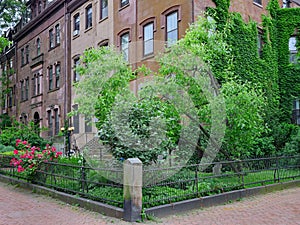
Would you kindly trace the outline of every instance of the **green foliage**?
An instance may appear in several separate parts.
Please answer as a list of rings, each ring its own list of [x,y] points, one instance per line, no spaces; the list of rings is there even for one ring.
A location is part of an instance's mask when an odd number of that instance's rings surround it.
[[[27,140],[34,146],[41,147],[39,148],[43,148],[47,145],[45,144],[50,144],[50,142],[44,139],[39,136],[39,131],[40,129],[35,126],[33,122],[29,123],[29,125],[26,125],[17,121],[13,121],[11,126],[7,127],[3,130],[1,131],[0,138],[0,143],[4,145],[10,146],[14,146],[15,144],[15,140],[18,139]]]
[[[277,10],[277,17],[274,19],[276,23],[277,31],[278,55],[278,71],[280,75],[279,79],[280,95],[280,109],[282,113],[280,116],[280,119],[285,122],[290,122],[292,106],[294,100],[300,97],[300,86],[299,82],[300,76],[300,69],[299,65],[290,63],[289,60],[289,49],[288,47],[289,39],[292,35],[296,34],[298,39],[297,38],[298,45],[299,43],[300,32],[296,32],[300,27],[300,8],[291,8],[289,9],[283,9]]]
[[[281,154],[284,155],[296,155],[300,154],[300,130],[298,127],[293,133],[291,136],[290,141],[288,141],[285,145]]]
[[[265,129],[263,121],[264,98],[262,96],[259,90],[254,90],[251,86],[251,84],[239,84],[232,81],[223,84],[221,90],[224,95],[226,103],[227,126],[226,133],[223,144],[223,148],[233,156],[239,158],[245,157],[250,155],[255,149],[253,149],[256,139],[261,136],[261,134]]]
[[[128,89],[129,81],[134,78],[132,72],[128,66],[126,61],[124,61],[123,57],[119,54],[111,47],[103,47],[96,49],[92,49],[85,51],[81,59],[81,64],[76,68],[80,75],[80,82],[75,84],[76,95],[75,102],[79,104],[78,112],[72,112],[75,113],[80,113],[85,115],[89,119],[93,119],[95,115],[98,120],[97,125],[99,129],[104,122],[115,100],[116,95],[120,93],[125,89]]]
[[[260,75],[253,72],[254,63],[259,61],[257,49],[257,32],[256,27],[252,24],[246,25],[239,16],[234,14],[229,22],[222,31],[216,29],[216,22],[211,18],[200,18],[188,31],[185,37],[164,56],[160,60],[163,68],[159,71],[167,76],[171,73],[175,73],[178,84],[185,87],[198,110],[199,124],[209,124],[206,128],[209,133],[211,121],[211,114],[209,102],[212,101],[205,93],[205,88],[198,82],[193,82],[194,74],[199,72],[202,77],[214,75],[221,83],[221,89],[216,83],[212,88],[216,89],[216,95],[221,95],[225,98],[226,112],[219,112],[226,114],[227,120],[225,137],[224,138],[222,148],[228,155],[240,158],[251,154],[256,138],[260,137],[261,133],[265,130],[264,121],[266,99],[262,90],[262,82],[266,82]],[[191,59],[199,58],[198,65],[187,65]],[[237,36],[233,32],[244,35],[245,39],[240,41],[236,40]],[[201,142],[197,143],[204,149],[206,143]],[[254,57],[256,61],[252,62],[248,58]],[[214,83],[213,79],[209,78],[208,83]],[[251,42],[248,45],[245,49],[245,43]],[[190,76],[186,71],[192,71]],[[249,48],[254,49],[251,53]],[[185,61],[186,58],[190,59]]]
[[[21,17],[21,15],[25,12],[26,8],[26,2],[28,1],[22,0],[1,0],[0,3],[0,28],[6,28],[12,25],[14,25],[14,23],[18,22]]]
[[[120,123],[128,126],[129,132],[121,136],[116,133],[114,127],[114,121],[110,118],[105,122],[99,131],[99,138],[105,145],[109,145],[115,158],[120,159],[124,159],[137,157],[145,164],[150,164],[157,161],[158,156],[162,155],[164,159],[172,150],[176,148],[176,143],[178,142],[180,129],[179,120],[180,120],[179,116],[176,112],[175,108],[171,105],[162,101],[158,98],[154,97],[155,98],[148,97],[132,105],[126,115],[122,117]],[[156,135],[160,128],[154,125],[155,120],[159,122],[160,118],[164,118],[166,122],[166,137],[162,139]],[[137,140],[141,140],[134,143],[129,143],[125,140]],[[128,136],[124,141],[124,135]],[[154,144],[160,140],[162,142]]]

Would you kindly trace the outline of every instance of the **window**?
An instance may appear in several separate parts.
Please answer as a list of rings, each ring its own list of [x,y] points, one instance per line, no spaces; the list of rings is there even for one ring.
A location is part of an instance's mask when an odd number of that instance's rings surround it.
[[[29,96],[29,78],[26,78],[25,81],[25,99],[23,100],[28,100]]]
[[[14,71],[12,70],[14,69],[13,66],[13,59],[12,57],[9,61],[9,65],[10,73],[11,75]]]
[[[32,80],[32,84],[33,90],[32,89],[33,96],[39,95],[41,93],[40,86],[40,76],[41,75],[38,74],[34,75],[34,76]]]
[[[125,7],[124,6],[129,4],[129,0],[121,0],[121,7]]]
[[[8,107],[12,107],[13,103],[13,88],[10,88],[8,94]]]
[[[74,82],[78,82],[80,80],[80,76],[78,72],[77,70],[76,72],[76,67],[79,65],[80,61],[79,62],[79,57],[78,57],[74,59],[73,64],[74,62],[74,68],[73,66],[74,70],[74,79],[73,77]]]
[[[260,5],[262,5],[262,0],[253,0],[254,3],[256,3]]]
[[[28,44],[25,48],[26,56],[26,63],[25,61],[26,64],[29,63],[29,48]]]
[[[85,120],[85,132],[88,133],[92,132],[92,129],[91,120]]]
[[[12,89],[13,101],[13,106],[16,106],[16,85],[14,85]]]
[[[41,53],[41,42],[39,37],[37,40],[37,55],[40,55]]]
[[[77,134],[79,133],[79,114],[77,114],[73,116],[74,133]],[[77,111],[78,109],[78,105],[74,105],[73,108],[74,111]]]
[[[60,84],[59,85],[60,81],[60,73],[61,67],[60,69],[60,64],[57,64],[55,68],[55,79],[56,77],[55,82],[55,88],[59,88]]]
[[[129,61],[129,33],[127,33],[123,34],[120,38],[120,41],[121,51],[125,60],[128,61]]]
[[[35,96],[37,95],[37,86],[36,79],[36,75],[35,75],[32,80],[32,95]]]
[[[294,124],[300,125],[300,100],[298,99],[296,100],[294,100],[293,104],[292,119]]]
[[[283,0],[283,4],[282,8],[290,8],[290,0]]]
[[[143,47],[144,52],[144,56],[152,54],[154,51],[154,25],[153,23],[149,23],[143,27],[143,35],[144,39],[143,43],[144,49]]]
[[[60,44],[60,28],[59,24],[55,26],[55,41],[56,45]]]
[[[73,36],[75,36],[79,34],[80,28],[80,14],[78,13],[74,16],[73,20],[74,18],[74,23]]]
[[[24,49],[21,49],[21,65],[25,65],[25,54]]]
[[[50,29],[49,32],[49,45],[50,49],[54,48],[54,38],[53,29]]]
[[[53,88],[53,66],[51,65],[48,70],[49,80],[49,90],[52,90]]]
[[[24,101],[25,99],[25,91],[24,80],[22,80],[21,82],[20,80],[21,92],[21,101]]]
[[[48,136],[53,136],[53,123],[52,116],[52,112],[50,109],[48,112],[47,110],[48,124]]]
[[[54,131],[54,135],[58,135],[59,131],[59,114],[58,109],[54,109],[54,124],[55,122]]]
[[[91,26],[92,28],[92,5],[89,5],[86,9],[86,29],[90,28]]]
[[[292,36],[291,38],[290,36],[289,42],[288,46],[289,45],[290,58],[289,56],[290,60],[289,58],[290,63],[297,63],[298,59],[297,54],[297,49],[296,45],[297,39],[296,41],[296,36]]]
[[[176,11],[169,14],[166,17],[166,35],[167,47],[169,47],[173,45],[178,39],[178,12]]]
[[[40,0],[38,3],[38,13],[41,13],[42,9],[42,2]]]
[[[262,55],[262,50],[263,46],[262,35],[263,34],[259,33],[257,39],[257,41],[258,53],[261,58]]]
[[[104,18],[108,17],[108,0],[101,0],[100,3],[100,8],[101,6],[100,13],[100,19],[104,19]]]
[[[36,84],[37,88],[37,93],[38,95],[41,94],[41,89],[40,78],[41,80],[39,73],[36,78],[36,80],[37,86]]]

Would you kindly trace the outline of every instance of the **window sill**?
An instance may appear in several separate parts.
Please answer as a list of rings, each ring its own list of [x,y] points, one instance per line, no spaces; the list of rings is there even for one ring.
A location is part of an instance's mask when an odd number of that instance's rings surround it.
[[[155,56],[154,53],[150,53],[152,54],[145,55],[143,56],[142,61],[150,59],[154,57]]]
[[[128,3],[125,5],[120,7],[119,11],[121,11],[126,8],[130,6],[130,3]]]
[[[72,40],[74,40],[78,38],[79,36],[80,38],[80,34],[75,34],[77,35],[73,35]]]
[[[108,19],[108,16],[107,16],[104,18],[100,19],[98,23],[102,23],[104,21]]]
[[[50,47],[48,51],[49,52],[56,48],[60,46],[60,44],[55,45],[54,47]]]
[[[51,93],[56,91],[60,89],[61,88],[55,88],[47,91],[49,92],[47,93]]]
[[[87,28],[86,28],[84,32],[85,33],[91,30],[92,30],[93,27],[92,26]]]
[[[260,8],[262,8],[264,7],[260,4],[255,2],[253,2],[254,5]]]
[[[36,98],[43,95],[43,93],[38,94],[34,95],[33,94],[32,98]]]

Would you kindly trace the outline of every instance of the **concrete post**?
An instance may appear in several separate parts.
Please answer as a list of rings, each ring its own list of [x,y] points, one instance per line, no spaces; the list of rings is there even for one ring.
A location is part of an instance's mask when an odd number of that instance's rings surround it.
[[[128,158],[124,163],[124,191],[123,189],[124,195],[124,219],[125,221],[134,222],[141,220],[142,202],[142,162],[137,158]]]

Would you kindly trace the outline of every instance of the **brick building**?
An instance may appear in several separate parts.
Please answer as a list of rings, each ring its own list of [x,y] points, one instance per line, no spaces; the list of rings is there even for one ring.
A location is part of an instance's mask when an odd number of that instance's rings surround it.
[[[154,70],[158,67],[153,57],[164,50],[165,45],[171,45],[175,41],[181,38],[190,24],[209,7],[215,6],[212,0],[192,1],[182,0],[148,1],[126,0],[111,1],[107,0],[29,0],[28,4],[28,15],[23,18],[13,30],[7,30],[6,35],[14,43],[3,51],[0,57],[2,74],[9,72],[8,78],[9,82],[2,84],[2,88],[10,90],[6,94],[1,112],[15,117],[25,123],[33,121],[40,126],[47,127],[48,131],[41,133],[43,137],[52,138],[55,143],[63,143],[62,139],[58,137],[59,129],[65,125],[68,112],[77,107],[74,103],[74,95],[73,84],[80,79],[74,69],[83,51],[89,48],[108,45],[114,45],[121,50],[134,69],[143,64]],[[258,22],[258,27],[261,22],[261,14],[267,14],[266,7],[269,1],[263,0],[231,0],[230,11],[240,12],[245,20],[253,19]],[[81,147],[93,137],[96,132],[95,128],[90,126],[81,115],[71,117],[68,124],[74,128],[72,135],[72,145]],[[296,0],[279,0],[281,7],[299,7],[300,1]],[[132,81],[131,86],[133,90],[137,90],[143,78]],[[10,72],[9,68],[14,68]]]

